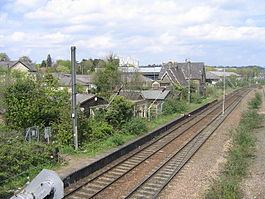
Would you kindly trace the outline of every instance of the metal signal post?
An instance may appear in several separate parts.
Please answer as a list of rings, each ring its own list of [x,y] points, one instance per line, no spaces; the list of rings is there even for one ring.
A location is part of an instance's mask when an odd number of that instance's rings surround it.
[[[75,150],[78,150],[78,140],[77,123],[77,115],[76,98],[76,48],[77,47],[73,46],[71,48],[71,59],[72,75],[71,73],[72,79],[72,120],[73,132],[74,142]]]

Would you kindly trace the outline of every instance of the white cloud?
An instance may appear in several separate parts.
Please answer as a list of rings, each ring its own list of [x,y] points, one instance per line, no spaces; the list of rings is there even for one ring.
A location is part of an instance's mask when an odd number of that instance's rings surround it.
[[[20,42],[24,40],[26,36],[26,33],[22,32],[13,32],[15,33],[11,34],[10,39],[11,37],[11,41],[18,42]]]
[[[69,46],[74,44],[83,51],[83,55],[92,56],[105,54],[111,51],[136,56],[146,60],[160,60],[164,57],[174,56],[179,57],[195,57],[207,60],[213,50],[225,48],[223,43],[232,42],[248,42],[252,44],[260,42],[260,46],[265,43],[261,40],[265,35],[265,22],[262,18],[265,5],[258,4],[256,0],[251,1],[243,0],[204,0],[200,1],[194,0],[126,0],[98,0],[94,1],[82,0],[16,0],[3,6],[0,16],[0,27],[3,40],[0,36],[1,45],[6,49],[10,49],[15,45],[22,52],[26,52],[26,49],[38,49],[41,53],[48,49],[53,49],[54,57],[65,57],[64,53],[68,53]],[[35,54],[34,50],[28,52]]]
[[[211,40],[220,41],[232,41],[245,40],[249,40],[262,41],[265,36],[265,28],[254,27],[248,26],[237,27],[231,26],[220,26],[212,24],[205,24],[207,25],[189,27],[183,30],[183,35],[184,35],[195,38],[196,39]]]
[[[88,39],[76,41],[76,45],[84,48],[89,48],[97,50],[108,49],[110,49],[116,46],[115,41],[110,36],[102,35],[100,36],[95,36]]]

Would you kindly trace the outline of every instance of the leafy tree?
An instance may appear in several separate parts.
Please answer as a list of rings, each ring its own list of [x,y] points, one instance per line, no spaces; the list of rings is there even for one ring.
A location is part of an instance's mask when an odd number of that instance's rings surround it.
[[[44,60],[42,60],[40,67],[43,68],[47,67],[46,66],[46,61]]]
[[[133,104],[125,99],[124,97],[120,96],[116,96],[109,107],[108,108],[105,114],[105,118],[107,122],[115,127],[119,127],[118,128],[123,124],[130,120],[133,116]]]
[[[19,62],[20,61],[28,63],[32,63],[32,60],[27,56],[23,56],[19,58]]]
[[[0,53],[0,61],[10,61],[10,59],[6,53]]]
[[[66,73],[70,73],[71,69],[71,61],[69,60],[57,60],[55,66],[57,70],[57,71]]]
[[[119,70],[118,69],[119,66],[116,61],[113,61],[112,59],[105,61],[105,66],[97,71],[95,75],[95,83],[99,92],[101,92],[103,95],[110,96],[111,92],[114,90],[116,90],[121,87],[121,75]]]
[[[94,72],[95,70],[95,66],[92,59],[86,60],[87,59],[83,59],[78,66],[77,71],[78,74],[89,74],[90,72]]]
[[[46,62],[47,67],[52,67],[52,60],[50,54],[48,54]]]
[[[8,87],[5,93],[5,101],[7,110],[5,115],[7,120],[7,124],[16,129],[24,129],[28,127],[36,125],[41,126],[47,126],[53,123],[57,123],[59,120],[58,116],[62,110],[67,109],[69,102],[68,95],[66,91],[56,89],[56,81],[47,77],[36,82],[32,79],[28,78],[18,81]]]

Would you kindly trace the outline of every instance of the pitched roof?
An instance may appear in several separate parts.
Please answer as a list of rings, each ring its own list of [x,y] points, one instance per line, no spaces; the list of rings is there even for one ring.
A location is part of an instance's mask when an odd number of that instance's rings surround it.
[[[77,104],[81,104],[89,100],[95,98],[93,97],[97,97],[95,95],[91,94],[84,94],[78,93],[76,96],[76,100]]]
[[[71,74],[56,73],[52,73],[53,77],[58,78],[59,82],[60,85],[65,86],[70,86],[71,84]],[[88,86],[92,81],[92,76],[90,75],[76,75],[76,80],[78,84],[84,86]]]
[[[2,67],[6,69],[14,67],[17,63],[21,63],[22,64],[29,69],[30,72],[36,72],[36,70],[33,63],[31,63],[23,61],[17,60],[19,61],[0,61],[0,67]]]
[[[160,73],[159,77],[162,79],[166,76],[164,75],[168,75],[169,79],[173,82],[171,83],[180,84],[182,86],[187,86],[188,84],[187,80],[185,78],[183,71],[178,67],[176,63],[168,62],[170,63],[164,64],[163,68]]]
[[[121,90],[119,94],[121,96],[125,97],[126,99],[133,100],[142,100],[143,98],[141,94],[141,91],[139,90]]]
[[[163,100],[167,97],[170,92],[169,90],[163,90],[165,91],[159,90],[144,90],[142,91],[141,92],[141,93],[144,99],[151,100],[155,100],[155,99],[159,100]]]
[[[184,62],[186,63],[177,63],[177,67],[179,67],[183,72],[186,79],[188,79],[189,75],[190,72],[190,78],[193,79],[202,79],[202,74],[204,71],[204,63],[202,62],[192,62],[188,63]],[[189,68],[190,66],[190,70]]]

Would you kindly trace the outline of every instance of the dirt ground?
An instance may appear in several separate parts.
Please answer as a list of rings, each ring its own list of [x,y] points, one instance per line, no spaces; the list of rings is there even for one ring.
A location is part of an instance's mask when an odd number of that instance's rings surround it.
[[[256,143],[256,148],[255,157],[250,165],[248,177],[243,181],[241,188],[244,194],[244,199],[261,199],[265,198],[265,145],[265,122],[264,120],[262,127],[254,131],[257,142]],[[260,114],[265,114],[265,97],[262,93],[263,97],[263,105],[260,110]]]
[[[183,168],[177,176],[172,180],[161,194],[159,198],[164,199],[197,199],[202,198],[214,179],[215,179],[226,161],[225,157],[230,146],[231,140],[231,130],[235,128],[239,123],[242,112],[247,109],[247,104],[248,100],[254,96],[254,92],[252,91],[245,97],[234,111],[226,118],[224,123],[217,129],[209,139],[202,147],[193,157]]]

